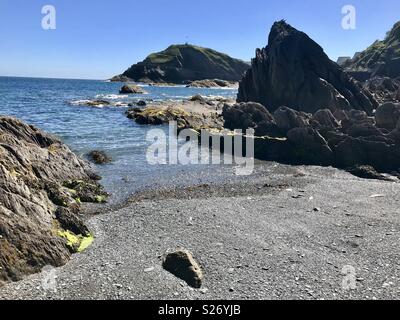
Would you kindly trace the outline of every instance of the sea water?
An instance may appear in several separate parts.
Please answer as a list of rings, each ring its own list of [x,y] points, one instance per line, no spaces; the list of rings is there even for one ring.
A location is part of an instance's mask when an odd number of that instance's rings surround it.
[[[143,188],[152,188],[160,185],[186,183],[202,183],[214,179],[223,168],[216,168],[210,171],[198,166],[189,168],[176,165],[160,165],[156,166],[148,164],[146,158],[146,151],[150,144],[146,140],[146,132],[154,127],[139,125],[126,117],[127,104],[143,100],[148,101],[181,100],[186,99],[196,94],[207,96],[220,96],[234,98],[238,92],[233,89],[210,89],[178,87],[162,87],[148,86],[144,89],[150,94],[142,95],[131,95],[119,94],[121,83],[91,80],[49,79],[33,78],[0,77],[0,114],[14,116],[57,136],[75,152],[83,157],[91,150],[103,150],[113,158],[113,163],[94,167],[103,178],[102,183],[108,191],[112,193],[114,201],[124,199],[132,193]],[[86,100],[104,99],[120,106],[89,107],[83,104]],[[167,126],[160,126],[168,132]]]

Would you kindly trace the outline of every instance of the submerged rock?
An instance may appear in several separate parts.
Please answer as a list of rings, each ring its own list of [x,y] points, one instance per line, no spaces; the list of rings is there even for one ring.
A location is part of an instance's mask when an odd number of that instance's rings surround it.
[[[203,103],[207,103],[207,99],[201,95],[199,94],[197,94],[189,98],[189,101],[191,101]]]
[[[80,242],[90,236],[89,231],[76,213],[79,211],[79,202],[74,198],[77,190],[69,189],[63,185],[65,181],[77,179],[86,181],[101,188],[94,179],[95,175],[90,170],[89,165],[71,152],[69,148],[56,138],[36,128],[11,117],[0,116],[0,282],[14,281],[19,280],[25,275],[40,271],[45,265],[59,266],[67,262],[71,253],[70,241],[64,235],[75,236],[77,240],[75,244],[80,246]]]
[[[88,153],[88,155],[89,159],[95,163],[98,164],[106,164],[112,162],[112,158],[109,156],[103,151],[94,150]]]
[[[203,273],[199,265],[195,260],[190,252],[186,250],[182,249],[172,253],[169,253],[164,257],[162,265],[164,269],[168,271],[177,277],[185,281],[189,285],[195,288],[200,288],[202,284],[203,277]]]
[[[87,101],[86,104],[88,106],[106,106],[111,105],[110,101],[104,100],[90,100],[92,101]]]
[[[190,82],[187,86],[187,87],[196,88],[233,88],[237,87],[238,83],[238,82],[217,79],[209,80],[211,79],[206,79],[204,80],[199,80]]]
[[[120,92],[122,94],[146,94],[146,91],[140,87],[134,84],[128,84],[121,87]]]
[[[246,73],[239,86],[238,102],[248,102],[252,101],[261,103],[272,112],[282,106],[287,106],[293,109],[309,113],[314,113],[322,108],[327,108],[334,112],[339,109],[349,110],[354,109],[362,110],[370,114],[378,106],[377,102],[368,91],[361,88],[359,84],[343,71],[337,64],[330,60],[321,47],[304,33],[297,30],[283,21],[274,23],[269,36],[268,46],[263,49],[257,49],[256,56],[252,61],[252,67]]]
[[[135,104],[138,106],[146,106],[147,105],[146,101],[142,100],[140,100]]]

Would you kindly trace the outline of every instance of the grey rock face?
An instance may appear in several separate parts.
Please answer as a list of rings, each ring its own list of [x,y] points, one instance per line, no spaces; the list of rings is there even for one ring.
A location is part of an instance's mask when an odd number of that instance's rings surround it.
[[[345,62],[344,66],[350,71],[368,71],[372,78],[376,76],[385,77],[396,78],[400,76],[400,22],[399,20],[387,34],[384,40],[380,41],[376,41],[363,51],[350,60]]]
[[[278,127],[284,132],[286,133],[293,128],[304,127],[308,126],[311,115],[306,113],[297,111],[287,107],[281,107],[274,112],[274,117]]]
[[[270,135],[279,135],[280,131],[276,123],[274,118],[268,111],[265,107],[258,103],[248,102],[250,103],[243,103],[232,105],[225,105],[223,109],[222,115],[225,121],[225,127],[231,130],[240,129],[245,130],[251,128],[255,130],[255,134],[259,136]]]
[[[64,231],[74,232],[81,236],[86,236],[89,231],[76,213],[79,211],[79,203],[75,199],[75,191],[64,186],[65,181],[76,179],[87,182],[94,186],[98,184],[92,179],[96,176],[91,172],[86,162],[77,157],[70,149],[56,138],[41,131],[14,118],[0,116],[0,283],[10,281],[20,280],[24,275],[40,271],[43,266],[48,265],[59,266],[67,262],[71,253],[71,247],[61,235]]]
[[[379,103],[392,102],[400,102],[400,80],[393,79],[386,77],[375,77],[366,81],[363,86],[366,90],[370,91]]]
[[[331,61],[320,46],[312,40],[304,33],[297,30],[283,21],[274,23],[270,33],[267,47],[263,49],[257,49],[256,56],[252,61],[252,67],[248,70],[240,83],[238,97],[238,102],[247,102],[252,101],[261,103],[272,112],[284,105],[296,110],[310,113],[314,113],[322,108],[327,108],[334,112],[339,109],[356,109],[366,111],[369,115],[378,106],[377,102],[368,91],[362,89],[358,83],[349,76],[335,63]]]
[[[390,130],[391,130],[395,129],[400,119],[400,103],[397,104],[393,103],[385,103],[377,108],[375,115],[376,125],[380,128],[384,128]]]

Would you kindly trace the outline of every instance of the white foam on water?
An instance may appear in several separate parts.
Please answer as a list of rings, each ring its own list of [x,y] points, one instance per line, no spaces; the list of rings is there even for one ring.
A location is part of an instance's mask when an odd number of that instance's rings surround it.
[[[72,105],[86,105],[93,100],[88,100],[82,99],[84,100],[77,100],[69,101],[68,103]]]
[[[113,94],[99,94],[95,96],[95,98],[100,99],[104,99],[115,100],[123,98],[127,98],[128,96],[129,95]]]

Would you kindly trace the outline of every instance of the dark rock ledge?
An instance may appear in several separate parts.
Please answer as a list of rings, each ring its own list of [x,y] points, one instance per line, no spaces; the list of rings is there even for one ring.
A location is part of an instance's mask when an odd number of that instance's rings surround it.
[[[380,106],[376,111],[375,116],[368,116],[366,112],[358,110],[338,111],[333,114],[329,109],[322,109],[313,114],[297,111],[287,107],[280,107],[272,114],[261,104],[249,102],[237,104],[232,106],[226,105],[223,111],[224,126],[229,129],[243,129],[253,128],[255,132],[255,157],[259,159],[270,160],[292,164],[298,164],[332,166],[346,169],[361,166],[369,166],[378,171],[397,175],[400,171],[400,104],[388,103]]]

